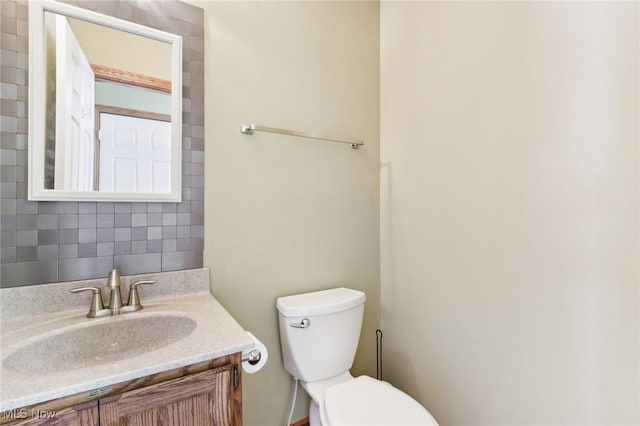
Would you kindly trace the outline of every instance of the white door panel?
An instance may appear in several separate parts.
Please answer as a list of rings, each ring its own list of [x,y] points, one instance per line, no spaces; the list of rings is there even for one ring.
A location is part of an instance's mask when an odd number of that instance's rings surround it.
[[[95,91],[95,76],[65,16],[56,15],[56,133],[55,156],[55,174],[54,189],[88,191],[93,190],[94,161],[94,133],[95,111],[94,101]]]
[[[100,191],[160,193],[169,193],[171,189],[171,122],[104,113],[100,113],[100,162],[99,185]]]

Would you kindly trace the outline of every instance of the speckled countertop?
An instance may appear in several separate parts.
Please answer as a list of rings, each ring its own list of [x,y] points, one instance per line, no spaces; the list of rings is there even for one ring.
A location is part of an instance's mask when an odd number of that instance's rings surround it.
[[[152,274],[122,278],[123,300],[127,298],[128,283],[140,279],[156,279],[158,283],[140,290],[144,310],[114,316],[90,319],[86,317],[89,304],[88,297],[81,298],[68,292],[69,288],[92,285],[104,288],[107,279],[67,283],[61,283],[0,290],[0,307],[2,314],[0,326],[2,365],[0,369],[0,412],[43,402],[87,391],[251,349],[254,345],[253,340],[209,292],[208,269]],[[149,340],[151,349],[128,351],[122,359],[117,356],[106,361],[87,361],[87,365],[55,365],[65,361],[56,352],[64,349],[57,342],[67,341],[57,337],[68,331],[83,333],[82,329],[97,326],[111,334],[108,342],[97,342],[106,345],[117,342]],[[172,327],[177,322],[173,337],[159,345],[152,334],[164,333],[165,327]],[[39,353],[31,361],[26,347],[34,342],[44,342],[38,350],[45,350],[47,361]],[[151,333],[142,330],[148,325],[162,323],[161,327],[156,326]],[[50,307],[57,302],[62,311],[56,312]],[[79,347],[78,351],[87,351],[86,347]],[[102,296],[107,303],[108,292]],[[89,338],[84,344],[91,344]]]

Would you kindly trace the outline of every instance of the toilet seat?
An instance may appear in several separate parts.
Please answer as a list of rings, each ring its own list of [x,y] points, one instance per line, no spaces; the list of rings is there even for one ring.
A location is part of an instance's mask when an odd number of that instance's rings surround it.
[[[379,381],[367,376],[362,376],[330,387],[326,390],[320,409],[320,416],[325,426],[332,425],[348,426],[377,425],[438,425],[436,421],[424,407],[408,395],[386,382]]]

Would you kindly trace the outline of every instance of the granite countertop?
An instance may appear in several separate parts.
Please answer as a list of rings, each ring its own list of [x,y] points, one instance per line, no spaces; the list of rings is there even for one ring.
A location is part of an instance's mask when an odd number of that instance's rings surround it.
[[[0,307],[3,311],[0,326],[2,365],[0,369],[0,411],[11,410],[95,389],[251,349],[255,343],[243,329],[209,292],[208,270],[198,270],[151,274],[134,277],[123,277],[123,289],[128,288],[124,284],[139,279],[156,279],[158,283],[140,290],[144,310],[119,315],[92,319],[86,317],[89,304],[75,300],[76,295],[68,293],[69,288],[90,285],[104,286],[105,280],[53,284],[25,288],[0,290]],[[142,334],[134,327],[147,321],[175,321],[176,317],[185,318],[184,324],[196,324],[179,330],[177,338],[158,348],[130,352],[123,359],[111,359],[85,366],[56,368],[56,336],[60,331],[80,329],[97,325],[117,330],[112,341],[99,343],[106,345],[117,343],[119,335],[139,332],[135,339],[149,339],[153,342],[153,336]],[[38,365],[30,368],[28,357],[11,356],[29,344],[43,339],[47,340],[46,353],[52,364],[42,363],[42,357],[37,357]],[[59,301],[62,307],[68,308],[71,302],[81,309],[52,312],[49,304],[47,314],[38,314],[39,294],[44,297],[48,292],[64,299]],[[15,309],[20,302],[35,308]]]

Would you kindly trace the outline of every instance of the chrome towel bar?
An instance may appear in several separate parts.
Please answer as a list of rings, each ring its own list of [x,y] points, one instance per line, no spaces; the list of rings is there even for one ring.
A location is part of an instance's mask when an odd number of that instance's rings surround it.
[[[274,133],[287,135],[328,141],[349,144],[352,149],[357,149],[365,143],[357,140],[348,140],[321,136],[313,134],[284,129],[263,126],[259,126],[254,124],[247,125],[243,124],[241,127],[241,133],[251,135],[256,131]]]

